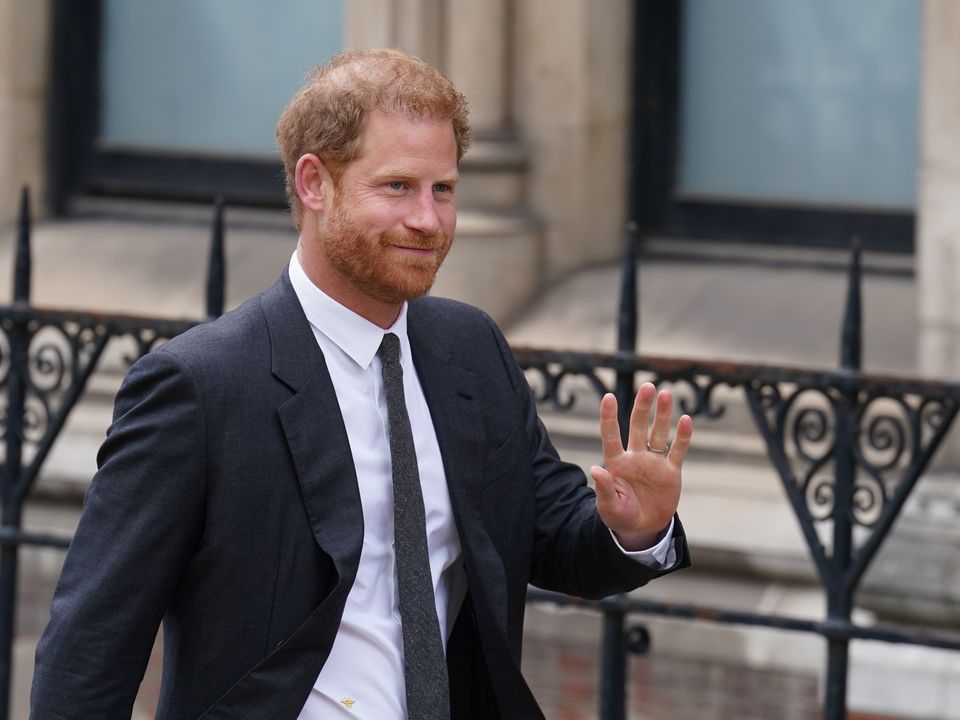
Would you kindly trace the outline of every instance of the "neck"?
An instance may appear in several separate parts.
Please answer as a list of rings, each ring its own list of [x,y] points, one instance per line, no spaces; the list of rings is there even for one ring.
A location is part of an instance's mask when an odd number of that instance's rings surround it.
[[[309,243],[304,243],[302,239],[298,242],[297,251],[300,264],[308,278],[315,286],[336,301],[382,329],[387,329],[395,323],[403,307],[402,303],[393,303],[379,300],[364,293],[343,278],[322,254],[309,249]]]

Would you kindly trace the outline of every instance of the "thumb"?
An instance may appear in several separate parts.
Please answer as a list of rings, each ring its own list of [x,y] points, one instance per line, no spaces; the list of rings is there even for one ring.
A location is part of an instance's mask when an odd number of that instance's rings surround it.
[[[616,493],[614,485],[614,480],[609,471],[600,466],[593,466],[590,470],[591,477],[594,480],[597,499],[598,510],[603,517],[603,513],[614,505],[616,498]]]

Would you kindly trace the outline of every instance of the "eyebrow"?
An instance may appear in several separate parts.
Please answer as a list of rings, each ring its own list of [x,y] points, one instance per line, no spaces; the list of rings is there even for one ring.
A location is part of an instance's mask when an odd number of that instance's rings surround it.
[[[375,180],[384,180],[388,178],[406,180],[416,179],[420,177],[418,173],[411,172],[400,168],[387,168],[376,173]],[[432,181],[432,184],[440,183],[451,184],[456,184],[461,177],[459,171],[457,170],[448,175],[444,175]]]

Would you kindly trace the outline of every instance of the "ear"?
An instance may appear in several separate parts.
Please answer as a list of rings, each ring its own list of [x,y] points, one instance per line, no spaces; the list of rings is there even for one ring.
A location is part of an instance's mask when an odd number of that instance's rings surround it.
[[[298,195],[305,209],[309,211],[322,212],[331,199],[332,195],[332,177],[322,161],[315,154],[309,153],[300,157],[297,163],[295,174],[296,187]]]

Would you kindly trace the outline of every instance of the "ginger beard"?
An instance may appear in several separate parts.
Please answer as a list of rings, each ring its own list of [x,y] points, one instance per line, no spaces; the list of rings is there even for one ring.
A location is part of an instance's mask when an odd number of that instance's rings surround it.
[[[430,238],[414,233],[405,233],[392,231],[366,232],[360,223],[353,219],[346,207],[347,202],[341,202],[338,197],[334,204],[333,211],[326,228],[317,228],[317,242],[333,268],[356,288],[369,297],[385,303],[398,304],[425,295],[432,286],[437,273],[451,246],[452,238],[441,230]],[[412,248],[432,250],[432,253],[420,255],[407,254],[394,248]]]

